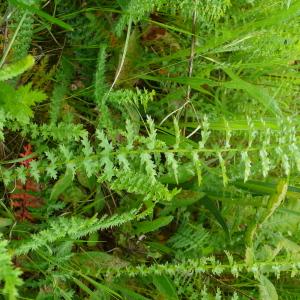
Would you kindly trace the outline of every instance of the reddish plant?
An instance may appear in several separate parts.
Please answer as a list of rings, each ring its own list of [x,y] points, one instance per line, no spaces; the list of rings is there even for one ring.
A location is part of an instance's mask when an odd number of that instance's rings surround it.
[[[34,219],[31,214],[28,210],[28,208],[35,208],[40,207],[42,203],[41,199],[30,193],[40,191],[40,187],[38,183],[29,178],[28,177],[24,185],[19,181],[17,181],[16,186],[16,192],[10,194],[11,204],[12,207],[17,209],[15,212],[16,218],[23,221],[26,220],[33,221]],[[19,154],[22,158],[32,154],[32,146],[29,144],[24,146],[24,152]],[[30,163],[34,158],[29,158],[19,163],[25,167],[30,169]]]
[[[30,155],[31,153],[32,155],[32,146],[29,144],[28,144],[23,147],[25,151],[22,153],[20,153],[20,157],[25,157]],[[29,158],[21,162],[21,164],[28,168],[30,167],[30,163],[33,159],[34,158]]]

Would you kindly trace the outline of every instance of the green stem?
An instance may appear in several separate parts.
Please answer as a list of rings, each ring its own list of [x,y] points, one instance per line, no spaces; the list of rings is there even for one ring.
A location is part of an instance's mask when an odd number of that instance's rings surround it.
[[[13,36],[5,50],[0,62],[0,68],[2,68],[9,53],[15,40],[22,25],[27,15],[27,12],[25,12],[20,21],[13,35]]]
[[[123,52],[120,64],[118,69],[114,80],[108,92],[105,97],[105,99],[107,99],[110,93],[114,87],[120,75],[124,65],[127,52],[129,44],[130,37],[132,24],[132,18],[130,17],[127,31],[127,35],[126,38]]]

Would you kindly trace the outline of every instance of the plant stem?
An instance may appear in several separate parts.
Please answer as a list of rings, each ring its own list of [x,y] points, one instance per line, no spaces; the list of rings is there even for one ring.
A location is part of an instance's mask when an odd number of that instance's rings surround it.
[[[124,48],[122,55],[121,61],[117,71],[116,74],[115,78],[108,92],[105,97],[106,98],[107,98],[114,87],[120,75],[125,62],[126,55],[128,48],[130,38],[132,23],[132,18],[130,17],[128,26],[126,38]]]
[[[15,40],[22,25],[27,15],[27,12],[25,12],[20,21],[17,27],[15,32],[14,32],[13,36],[4,52],[4,53],[1,59],[0,64],[0,68],[2,68],[8,55]]]
[[[192,34],[191,49],[189,61],[188,72],[188,77],[190,78],[192,77],[194,62],[195,54],[196,34],[196,29],[197,11],[195,7],[193,14],[192,27]],[[192,108],[193,107],[191,103],[190,102],[191,92],[191,85],[189,84],[187,88],[186,99],[186,104],[190,103],[191,104]],[[185,110],[184,115],[185,124],[187,121],[187,110]],[[185,137],[186,128],[184,125],[183,130],[183,134]],[[196,117],[197,119],[197,114]]]

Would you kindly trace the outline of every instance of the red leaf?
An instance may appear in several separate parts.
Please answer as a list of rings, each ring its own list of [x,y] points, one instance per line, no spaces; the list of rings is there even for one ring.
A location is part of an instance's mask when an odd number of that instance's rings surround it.
[[[29,144],[28,144],[23,147],[25,151],[26,152],[20,153],[20,157],[25,157],[33,153],[32,150],[32,146]],[[23,165],[28,168],[30,163],[33,159],[34,158],[30,158],[20,163],[22,165]]]

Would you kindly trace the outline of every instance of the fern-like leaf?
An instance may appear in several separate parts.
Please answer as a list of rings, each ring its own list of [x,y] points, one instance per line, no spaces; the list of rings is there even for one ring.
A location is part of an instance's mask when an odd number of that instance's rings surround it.
[[[137,211],[135,209],[120,215],[114,215],[110,217],[104,216],[100,219],[95,216],[89,219],[84,219],[75,217],[69,218],[64,218],[62,217],[58,219],[52,220],[49,224],[48,228],[36,234],[32,235],[28,241],[23,243],[20,247],[17,248],[15,253],[16,255],[27,254],[28,252],[36,250],[43,247],[67,237],[75,240],[80,238],[80,237],[88,235],[99,230],[103,230],[109,228],[119,226],[136,218]]]
[[[0,270],[1,268],[0,275],[0,284],[3,280],[4,282],[4,286],[0,291],[5,295],[7,295],[9,300],[14,300],[17,298],[18,294],[17,287],[21,285],[22,284],[22,280],[20,279],[21,271],[18,269],[14,268],[12,262],[12,258],[7,249],[8,242],[1,237],[3,236],[0,236]]]
[[[8,65],[0,69],[0,81],[3,81],[11,79],[19,75],[20,75],[29,69],[32,68],[35,62],[34,57],[31,55],[29,55],[24,58],[14,63]]]

